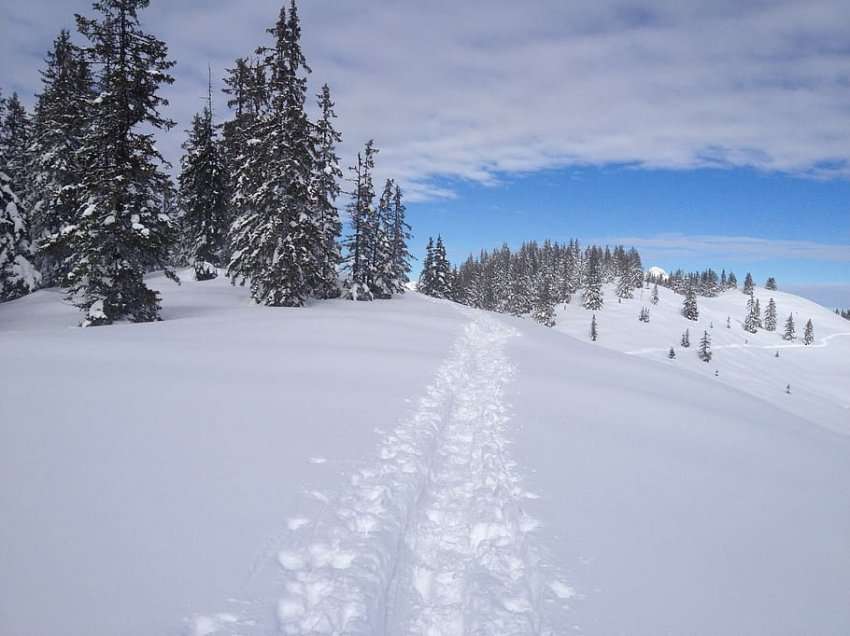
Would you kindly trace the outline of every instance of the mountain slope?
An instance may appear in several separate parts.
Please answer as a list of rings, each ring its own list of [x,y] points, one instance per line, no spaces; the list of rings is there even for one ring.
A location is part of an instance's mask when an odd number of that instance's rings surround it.
[[[10,523],[1,524],[0,625],[4,634],[327,634],[331,633],[558,634],[581,630],[590,633],[848,633],[850,620],[845,594],[850,587],[850,439],[721,382],[695,364],[692,370],[605,349],[605,315],[599,343],[586,343],[523,320],[480,312],[413,294],[376,303],[324,302],[303,310],[259,308],[224,281],[173,283],[152,279],[163,290],[165,322],[76,330],[77,313],[49,289],[0,307],[0,346],[4,353],[0,407],[0,505]]]

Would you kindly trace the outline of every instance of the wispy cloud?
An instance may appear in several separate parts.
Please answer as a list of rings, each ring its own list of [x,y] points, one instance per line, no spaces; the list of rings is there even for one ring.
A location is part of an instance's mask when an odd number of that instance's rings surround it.
[[[417,199],[450,196],[452,190],[434,185],[440,177],[451,177],[492,184],[501,173],[583,164],[629,163],[649,167],[745,166],[821,177],[850,176],[850,13],[845,0],[755,2],[686,0],[588,1],[435,0],[427,3],[415,1],[310,0],[302,2],[306,54],[314,70],[314,87],[328,80],[337,98],[347,162],[363,141],[373,136],[382,150],[379,164],[383,172],[397,175]],[[208,61],[218,74],[237,56],[250,54],[275,16],[281,1],[186,0],[179,2],[155,2],[144,18],[152,31],[165,37],[178,61],[178,82],[170,91],[173,116],[185,127],[204,93]],[[4,89],[36,90],[39,59],[58,27],[71,24],[70,12],[88,10],[88,0],[33,0],[6,4],[0,40]],[[163,150],[172,158],[179,156],[180,133],[162,139]]]
[[[688,259],[696,257],[714,259],[714,262],[739,261],[754,262],[778,259],[850,263],[850,244],[831,244],[800,240],[780,240],[738,236],[714,236],[710,235],[694,236],[679,234],[661,234],[650,237],[619,237],[608,240],[612,243],[620,243],[634,247],[655,257],[670,260],[675,258]]]

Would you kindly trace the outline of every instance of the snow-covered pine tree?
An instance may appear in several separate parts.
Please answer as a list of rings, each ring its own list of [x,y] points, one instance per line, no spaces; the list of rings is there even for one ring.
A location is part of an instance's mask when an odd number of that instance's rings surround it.
[[[392,250],[392,202],[395,183],[391,179],[387,179],[376,209],[375,224],[373,239],[371,243],[370,268],[372,273],[370,283],[370,289],[374,298],[385,299],[391,298],[395,290],[393,275]],[[446,280],[451,279],[448,274]]]
[[[731,329],[731,317],[729,316],[727,316],[726,325],[727,329]]]
[[[675,359],[676,357],[675,349],[671,346],[668,353],[668,358],[671,359]]]
[[[282,8],[275,26],[268,30],[274,39],[274,46],[260,50],[268,75],[268,108],[248,127],[246,148],[241,166],[238,171],[234,199],[239,215],[231,229],[232,256],[228,268],[228,275],[234,283],[249,281],[252,298],[258,303],[270,306],[301,306],[312,291],[311,284],[317,279],[320,265],[317,255],[322,242],[322,230],[313,205],[311,188],[314,152],[311,130],[305,111],[307,83],[304,73],[309,72],[300,44],[301,30],[296,5],[292,0],[288,12]]]
[[[744,294],[752,295],[754,287],[753,279],[750,273],[748,272],[745,277],[744,284],[742,290]]]
[[[796,330],[793,318],[793,314],[789,314],[789,315],[785,323],[783,339],[787,341],[793,341],[796,337]]]
[[[0,302],[8,301],[26,294],[34,290],[40,281],[40,276],[33,264],[33,251],[29,238],[26,221],[18,205],[18,200],[13,190],[13,184],[10,178],[5,172],[6,162],[4,154],[0,150]]]
[[[181,162],[181,172],[179,176],[179,206],[182,211],[181,228],[196,281],[214,279],[218,274],[218,268],[223,265],[223,251],[228,229],[227,183],[225,162],[213,120],[211,87],[207,104],[201,113],[194,116],[187,140],[183,145],[184,153]]]
[[[592,341],[596,341],[598,337],[598,333],[597,322],[595,312],[592,316],[590,335]]]
[[[690,348],[689,329],[686,329],[686,330],[682,335],[680,343],[683,348]]]
[[[743,325],[744,330],[750,333],[756,333],[758,328],[758,324],[760,320],[758,313],[757,302],[752,293],[748,295],[746,316]]]
[[[737,288],[737,279],[734,273],[735,272],[730,272],[727,281],[727,288]]]
[[[0,151],[5,156],[4,167],[5,172],[15,189],[15,194],[18,200],[18,211],[28,222],[30,217],[29,200],[31,192],[30,167],[31,160],[32,124],[30,117],[15,91],[11,97],[5,100],[5,107],[3,116],[0,120]]]
[[[711,345],[711,339],[708,331],[704,331],[704,334],[700,341],[700,345],[698,351],[699,356],[702,361],[706,362],[710,362],[712,358]]]
[[[631,271],[620,276],[617,285],[616,294],[619,299],[628,299],[633,298],[633,281],[631,275]]]
[[[765,312],[764,323],[764,328],[768,331],[775,331],[777,326],[777,308],[774,299],[771,297]]]
[[[808,319],[805,326],[804,333],[803,341],[804,345],[810,345],[814,343],[814,330],[812,320]]]
[[[756,297],[754,305],[754,313],[755,323],[758,328],[763,328],[763,323],[762,319],[760,305],[760,301]]]
[[[449,262],[444,244],[439,234],[434,249],[432,291],[432,295],[439,298],[448,298],[450,290],[450,279],[451,267]]]
[[[777,285],[776,281],[774,277],[769,277],[766,282],[765,287],[768,290],[774,291],[777,290]]]
[[[31,231],[34,245],[37,249],[37,261],[45,284],[49,286],[62,283],[68,272],[68,246],[64,229],[74,225],[82,204],[82,185],[86,172],[85,153],[81,152],[91,120],[93,85],[90,67],[81,49],[72,43],[68,30],[63,30],[55,40],[45,60],[46,68],[41,72],[43,89],[37,100],[33,118],[30,172],[33,186]]]
[[[411,257],[408,247],[408,243],[411,238],[411,227],[406,221],[406,208],[403,202],[402,189],[396,183],[392,201],[391,226],[391,258],[392,276],[394,293],[404,293],[408,282],[411,269]]]
[[[175,125],[159,112],[168,102],[159,93],[161,85],[174,83],[168,72],[175,64],[167,59],[167,44],[141,29],[138,12],[149,5],[147,0],[101,0],[93,4],[99,18],[76,17],[78,29],[88,40],[87,57],[93,61],[99,95],[93,102],[90,122],[82,146],[86,171],[80,188],[83,204],[75,224],[67,228],[69,299],[86,313],[82,325],[106,324],[122,319],[138,322],[157,320],[159,316],[159,296],[145,285],[144,274],[151,269],[162,268],[167,276],[177,279],[168,264],[169,250],[174,235],[172,220],[160,212],[156,200],[168,177],[162,168],[164,161],[154,144],[152,130],[166,130]]]
[[[653,305],[657,305],[659,301],[659,295],[658,286],[657,282],[652,284],[653,286],[651,294],[650,301]]]
[[[426,247],[426,254],[423,263],[423,268],[418,281],[417,290],[426,295],[431,295],[433,285],[434,263],[434,244],[433,237],[429,237],[428,243]]]
[[[344,262],[347,277],[344,283],[346,299],[369,301],[374,299],[369,285],[372,272],[370,258],[376,230],[376,211],[374,205],[374,188],[372,178],[374,167],[374,157],[378,150],[374,147],[374,143],[371,139],[366,145],[362,153],[358,153],[355,165],[350,168],[352,176],[350,180],[353,186],[351,201],[348,206],[351,228],[351,233],[344,242],[347,252]]]
[[[543,326],[550,327],[554,327],[556,323],[554,306],[555,300],[549,280],[542,276],[537,288],[531,314],[532,318]]]
[[[597,256],[594,253],[589,260],[586,274],[584,282],[585,287],[583,297],[583,308],[594,311],[600,310],[603,307],[602,280],[600,269],[601,265]]]
[[[683,304],[682,315],[689,320],[697,321],[699,317],[696,294],[692,286],[689,286]]]
[[[320,117],[314,128],[315,159],[312,189],[322,237],[318,258],[319,263],[317,280],[313,282],[314,293],[321,298],[334,298],[340,295],[337,268],[341,261],[340,240],[342,224],[335,202],[340,192],[339,180],[343,177],[336,151],[336,145],[341,142],[342,136],[334,127],[333,121],[336,117],[329,87],[324,84],[318,97]]]

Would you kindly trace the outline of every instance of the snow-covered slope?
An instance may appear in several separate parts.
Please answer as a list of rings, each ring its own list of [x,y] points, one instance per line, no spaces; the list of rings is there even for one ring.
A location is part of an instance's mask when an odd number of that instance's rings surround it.
[[[165,634],[444,634],[685,633],[842,634],[850,632],[850,439],[796,415],[779,400],[815,400],[795,378],[792,393],[768,401],[726,385],[711,374],[686,372],[651,352],[631,357],[599,345],[614,344],[607,307],[600,315],[601,341],[587,344],[575,317],[579,340],[525,321],[471,310],[411,293],[398,300],[371,303],[327,302],[300,310],[258,308],[222,280],[175,286],[161,279],[165,310],[163,323],[77,330],[77,314],[50,289],[0,306],[0,510],[0,632],[13,636],[36,634],[136,635]],[[822,320],[813,314],[819,339],[830,334]],[[630,329],[661,326],[636,322],[637,300]]]
[[[697,373],[758,397],[778,407],[839,432],[850,433],[850,323],[824,307],[796,295],[755,287],[755,297],[759,299],[763,314],[771,296],[776,301],[778,324],[776,332],[760,330],[755,334],[743,330],[747,296],[738,290],[729,290],[714,298],[698,298],[699,321],[686,320],[681,313],[683,297],[659,286],[659,304],[650,304],[651,287],[635,290],[634,297],[618,303],[614,285],[606,285],[604,309],[596,312],[599,336],[596,345],[637,356],[671,367]],[[588,341],[592,313],[581,307],[580,294],[574,303],[557,307],[557,330]],[[700,339],[706,330],[710,334],[713,357],[710,363],[701,362],[697,353]],[[791,342],[783,340],[784,322],[792,312],[796,323],[797,339]],[[815,343],[809,346],[802,344],[804,325],[809,318],[815,327]],[[642,306],[650,309],[650,323],[639,322],[638,316]],[[681,335],[689,328],[691,347],[687,350],[680,345]],[[678,357],[671,360],[667,356],[672,345]],[[785,392],[790,383],[791,395]]]

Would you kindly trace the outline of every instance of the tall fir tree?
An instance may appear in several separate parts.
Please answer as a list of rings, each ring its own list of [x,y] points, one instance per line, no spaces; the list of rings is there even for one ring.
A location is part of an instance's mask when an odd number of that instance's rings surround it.
[[[406,286],[409,281],[409,274],[411,270],[411,255],[409,251],[408,244],[411,238],[411,227],[406,221],[406,207],[403,202],[403,197],[401,189],[396,183],[392,198],[391,231],[391,262],[394,293],[404,293]]]
[[[686,294],[683,304],[682,315],[689,320],[696,321],[698,320],[699,316],[696,294],[693,287],[689,287]]]
[[[6,162],[4,154],[0,150],[0,302],[8,301],[26,294],[34,290],[40,281],[40,276],[33,264],[33,251],[27,229],[27,223],[18,204],[18,199],[13,190],[13,184],[10,177],[5,173]]]
[[[744,330],[753,334],[757,332],[760,320],[759,314],[759,310],[756,299],[754,297],[752,293],[748,295],[746,310],[746,316],[743,325]]]
[[[711,344],[711,339],[708,331],[706,329],[703,336],[700,341],[698,352],[699,358],[703,361],[707,363],[711,361],[712,357]]]
[[[555,316],[555,299],[551,284],[545,277],[541,277],[537,287],[531,314],[532,318],[541,325],[548,327],[554,327],[556,323]]]
[[[749,295],[753,295],[754,286],[753,279],[750,273],[748,272],[745,277],[744,286],[743,284],[742,292]]]
[[[656,281],[653,285],[650,300],[651,304],[657,305],[659,301],[659,296],[658,285]]]
[[[814,343],[814,329],[813,324],[811,319],[808,319],[805,325],[804,332],[803,341],[804,345],[810,345]]]
[[[431,291],[433,287],[434,259],[434,245],[433,238],[429,237],[428,243],[426,247],[426,252],[416,291],[418,291],[426,295],[431,295]]]
[[[766,282],[765,287],[768,290],[774,291],[777,290],[777,285],[776,281],[774,277],[769,277]]]
[[[169,61],[166,44],[141,28],[138,13],[149,5],[148,0],[99,0],[92,5],[100,15],[96,18],[77,16],[78,30],[90,41],[86,53],[95,66],[98,96],[93,102],[90,125],[82,145],[86,170],[80,189],[83,202],[75,224],[67,232],[69,256],[68,274],[69,298],[86,313],[82,325],[106,324],[123,319],[138,322],[157,320],[159,316],[159,296],[144,283],[145,272],[160,267],[168,277],[176,278],[168,263],[169,249],[174,237],[172,219],[160,212],[156,202],[167,176],[162,167],[165,162],[154,145],[153,131],[171,128],[174,124],[160,113],[160,109],[169,103],[160,94],[161,85],[174,83],[169,71],[175,64]]]
[[[379,198],[375,218],[375,226],[370,247],[371,254],[370,259],[371,268],[370,290],[375,298],[386,299],[391,298],[395,290],[392,257],[392,202],[395,185],[391,179],[387,179],[383,191]]]
[[[180,224],[188,255],[196,280],[209,280],[218,276],[218,269],[224,265],[224,247],[228,229],[227,183],[225,162],[213,119],[211,87],[211,81],[207,104],[201,113],[194,116],[187,140],[183,145],[184,152],[179,179],[179,206],[182,212]]]
[[[765,312],[764,325],[765,330],[772,332],[776,330],[777,324],[777,308],[774,299],[771,297]]]
[[[584,282],[585,286],[583,298],[583,307],[588,310],[597,311],[603,307],[604,302],[602,290],[602,285],[601,264],[598,257],[593,254],[589,260],[586,277]]]
[[[74,225],[83,202],[87,154],[83,150],[92,117],[93,81],[89,64],[81,49],[72,42],[68,31],[63,30],[55,40],[45,60],[46,67],[41,73],[43,89],[38,97],[33,119],[31,173],[34,195],[32,199],[32,236],[38,250],[39,267],[46,285],[62,284],[67,275],[70,255],[66,230]]]
[[[274,39],[273,47],[260,49],[268,77],[268,108],[248,127],[246,148],[237,176],[237,185],[234,195],[238,216],[231,229],[232,254],[227,273],[233,282],[248,283],[252,297],[259,305],[301,307],[312,291],[311,285],[319,277],[322,230],[313,205],[311,189],[314,153],[313,138],[305,110],[307,83],[305,75],[309,70],[301,48],[301,28],[295,1],[291,0],[288,14],[284,6],[275,25],[268,31]]]
[[[795,324],[793,318],[793,314],[789,314],[788,318],[786,320],[784,330],[783,339],[787,341],[793,341],[796,337],[796,331]]]
[[[10,98],[5,100],[3,116],[0,120],[0,148],[5,158],[4,163],[4,171],[14,185],[16,198],[18,199],[18,211],[28,219],[30,214],[28,198],[31,192],[30,183],[30,170],[32,134],[32,122],[30,116],[17,93],[13,92]]]
[[[375,194],[372,178],[372,174],[375,165],[374,158],[378,151],[374,146],[374,142],[370,140],[365,146],[363,152],[357,155],[355,165],[350,168],[352,185],[351,200],[348,207],[351,229],[351,233],[344,242],[347,252],[344,262],[347,275],[344,285],[346,298],[354,300],[369,301],[374,300],[370,285],[372,274],[372,264],[370,259],[372,252],[372,246],[377,230],[377,215],[374,203]]]
[[[319,119],[314,128],[315,157],[312,189],[321,237],[318,256],[317,280],[313,283],[314,293],[320,298],[333,298],[340,295],[337,270],[341,260],[340,241],[342,225],[336,203],[340,193],[340,181],[342,173],[335,147],[342,141],[342,136],[336,129],[334,123],[336,116],[328,85],[324,84],[318,97]]]

